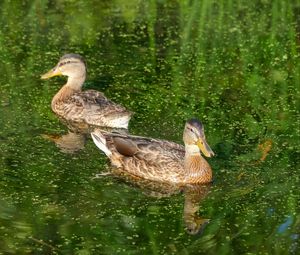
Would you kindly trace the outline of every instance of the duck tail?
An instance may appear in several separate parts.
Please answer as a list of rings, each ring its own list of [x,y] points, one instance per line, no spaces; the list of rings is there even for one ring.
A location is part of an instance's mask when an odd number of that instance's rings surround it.
[[[106,154],[106,156],[110,158],[112,156],[112,152],[109,149],[106,144],[106,140],[102,133],[98,130],[96,130],[90,134],[96,146]]]

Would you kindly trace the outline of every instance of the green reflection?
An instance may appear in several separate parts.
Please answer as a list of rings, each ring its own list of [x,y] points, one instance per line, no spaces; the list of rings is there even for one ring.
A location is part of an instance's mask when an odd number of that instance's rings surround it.
[[[9,254],[222,254],[296,254],[299,249],[300,218],[299,213],[299,95],[300,73],[299,48],[299,14],[300,6],[298,1],[129,1],[1,1],[0,6],[0,83],[0,174],[0,253]],[[59,77],[44,85],[38,77],[62,55],[73,51],[86,57],[88,68],[88,80],[84,86],[102,91],[110,98],[135,112],[130,128],[130,133],[173,140],[180,143],[184,121],[195,115],[203,120],[213,149],[218,156],[209,161],[213,168],[215,181],[210,193],[201,204],[199,214],[212,219],[201,235],[191,236],[184,231],[182,215],[184,197],[180,194],[159,199],[144,194],[141,190],[109,176],[96,180],[91,179],[98,173],[107,171],[108,161],[88,139],[84,149],[72,154],[64,154],[51,142],[40,135],[66,134],[67,130],[51,111],[49,103],[63,81]]]

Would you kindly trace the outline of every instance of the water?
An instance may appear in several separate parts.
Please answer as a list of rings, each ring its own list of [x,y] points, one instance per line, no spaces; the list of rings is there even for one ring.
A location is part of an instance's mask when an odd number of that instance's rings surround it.
[[[298,1],[148,1],[120,1],[95,3],[82,1],[49,2],[43,1],[20,2],[1,1],[0,60],[0,143],[0,254],[298,254],[300,229],[299,196],[299,88],[300,81],[299,42],[299,17],[300,5]],[[167,139],[181,143],[184,123],[189,117],[199,117],[204,124],[207,139],[217,156],[208,160],[214,170],[214,182],[208,194],[198,204],[197,216],[211,220],[199,234],[192,235],[187,232],[184,211],[185,193],[176,192],[169,196],[158,195],[130,182],[110,175],[94,178],[97,174],[109,171],[109,162],[89,138],[79,152],[67,153],[48,139],[68,133],[67,128],[50,110],[50,101],[66,78],[54,78],[46,82],[40,80],[40,75],[55,65],[60,56],[70,52],[83,54],[88,64],[88,78],[84,89],[96,89],[105,93],[108,97],[136,112],[130,124],[130,133]]]

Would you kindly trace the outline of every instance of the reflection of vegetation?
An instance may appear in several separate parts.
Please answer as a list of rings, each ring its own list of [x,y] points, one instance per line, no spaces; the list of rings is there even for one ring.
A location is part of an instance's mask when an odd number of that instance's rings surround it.
[[[295,253],[299,247],[299,180],[297,171],[299,167],[299,86],[300,82],[299,37],[299,1],[153,1],[114,1],[0,1],[0,68],[1,72],[0,105],[0,153],[0,216],[1,252],[22,253],[92,253],[100,250],[104,254],[116,253],[131,254],[144,252],[156,254],[173,253],[202,253],[222,254],[252,252],[277,253]],[[181,131],[185,120],[195,115],[203,120],[218,156],[214,161],[216,184],[212,196],[205,201],[205,212],[212,220],[204,235],[197,239],[186,237],[181,230],[181,197],[170,198],[159,202],[147,199],[134,190],[117,183],[108,186],[106,178],[101,184],[92,182],[89,177],[99,170],[98,164],[105,163],[91,143],[87,150],[77,155],[64,156],[39,137],[41,133],[55,133],[62,130],[48,106],[58,86],[41,85],[38,77],[63,53],[72,51],[84,55],[88,61],[89,75],[86,86],[103,91],[111,98],[137,113],[130,127],[132,132],[181,141]],[[254,165],[248,163],[259,160],[263,155],[255,155],[258,145],[267,140],[272,142],[272,147],[264,161]],[[288,220],[293,222],[279,234],[278,228]]]

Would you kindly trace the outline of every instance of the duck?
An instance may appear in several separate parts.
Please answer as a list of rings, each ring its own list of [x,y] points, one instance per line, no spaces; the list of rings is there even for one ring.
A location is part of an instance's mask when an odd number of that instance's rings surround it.
[[[183,133],[183,138],[184,146],[171,141],[146,137],[104,131],[96,128],[91,134],[94,143],[109,159],[113,167],[137,177],[146,179],[152,181],[177,184],[181,185],[194,184],[206,184],[212,182],[212,169],[202,154],[206,157],[213,157],[214,153],[206,141],[203,124],[197,119],[194,118],[186,121]]]
[[[77,123],[82,123],[93,126],[126,129],[128,129],[128,123],[133,113],[122,106],[111,101],[101,92],[94,90],[88,90],[82,91],[82,87],[86,79],[87,70],[85,61],[81,55],[73,53],[66,54],[60,58],[56,66],[46,73],[41,76],[41,79],[48,79],[55,76],[68,76],[67,81],[52,99],[51,106],[52,110],[60,117],[67,121]]]

